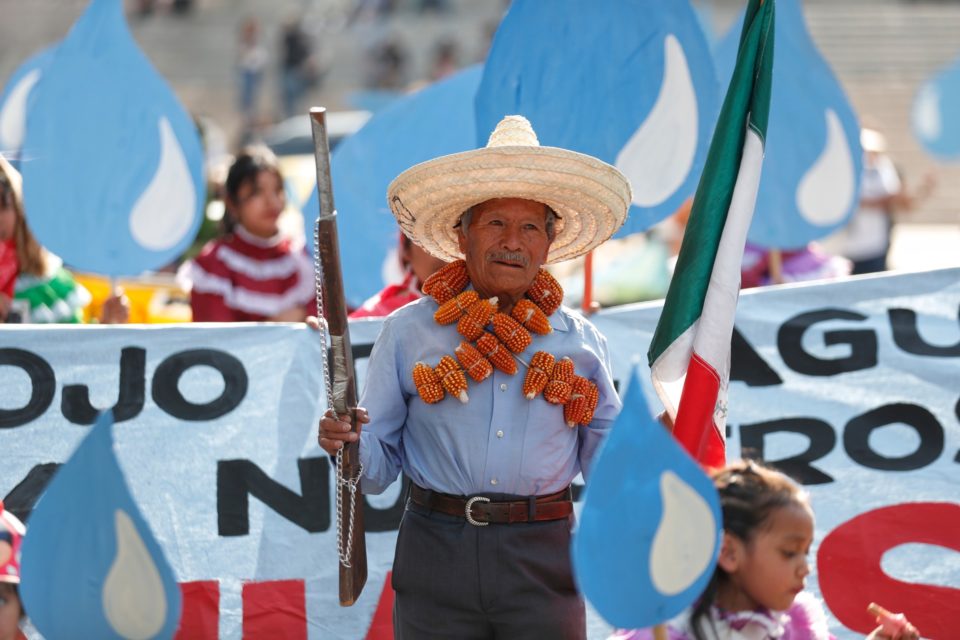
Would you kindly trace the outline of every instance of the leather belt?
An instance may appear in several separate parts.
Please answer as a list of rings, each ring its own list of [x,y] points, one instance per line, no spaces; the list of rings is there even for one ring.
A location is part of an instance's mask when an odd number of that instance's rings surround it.
[[[486,526],[491,523],[506,524],[557,520],[566,518],[574,511],[569,487],[556,493],[542,496],[532,496],[524,500],[505,501],[495,500],[482,496],[465,497],[441,493],[422,488],[411,482],[409,495],[412,502],[433,511],[464,518],[471,524],[478,526]]]

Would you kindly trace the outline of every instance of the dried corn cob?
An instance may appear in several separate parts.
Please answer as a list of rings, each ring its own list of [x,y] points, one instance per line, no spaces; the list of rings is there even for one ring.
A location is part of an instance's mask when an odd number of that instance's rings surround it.
[[[493,315],[492,319],[493,331],[501,341],[514,353],[521,353],[531,344],[532,340],[530,333],[513,318],[503,313],[498,312]]]
[[[575,375],[571,387],[571,392],[570,397],[564,406],[564,419],[569,427],[574,427],[579,424],[586,424],[583,419],[586,417],[588,401],[588,395],[591,382],[581,376]]]
[[[432,367],[422,362],[417,362],[414,367],[412,373],[414,383],[419,395],[425,403],[432,404],[441,401],[445,394],[441,381],[439,377]]]
[[[549,316],[557,310],[562,302],[563,294],[562,288],[553,276],[544,269],[540,269],[526,295],[530,299],[542,310],[546,316]]]
[[[522,392],[527,399],[531,400],[544,389],[549,380],[550,375],[554,366],[555,360],[553,355],[544,351],[537,351],[532,358],[524,382]]]
[[[457,398],[463,403],[468,402],[468,397],[466,392],[467,384],[464,373],[455,359],[448,355],[444,355],[435,369],[436,374],[439,377],[444,389],[452,396]]]
[[[513,356],[505,346],[493,335],[484,331],[477,341],[477,347],[480,352],[487,357],[496,368],[509,375],[514,375],[517,370],[517,366]]]
[[[437,310],[434,315],[434,319],[438,324],[445,325],[450,324],[457,321],[479,298],[478,294],[474,290],[469,290],[461,293],[454,298],[442,304]]]
[[[549,402],[556,404],[565,404],[571,395],[571,385],[574,375],[574,366],[572,361],[569,357],[564,357],[556,363],[551,373],[550,379],[543,391],[544,398]]]
[[[588,381],[588,387],[585,396],[587,401],[586,404],[586,409],[582,418],[579,422],[580,424],[587,425],[591,422],[599,399],[599,391],[597,385],[592,381]]]
[[[457,296],[466,286],[469,281],[465,261],[459,260],[443,267],[427,278],[422,287],[424,293],[433,297],[441,305]]]
[[[476,382],[481,382],[492,374],[493,370],[492,364],[469,342],[463,341],[459,345],[455,350],[455,354],[459,362],[468,375]]]
[[[469,340],[476,340],[483,332],[485,327],[496,310],[497,298],[493,298],[482,300],[478,300],[472,304],[464,315],[460,319],[457,326],[458,332]]]
[[[540,335],[545,335],[551,332],[552,328],[546,316],[540,308],[530,300],[526,298],[522,298],[515,305],[511,312],[512,317],[520,323],[526,328]]]

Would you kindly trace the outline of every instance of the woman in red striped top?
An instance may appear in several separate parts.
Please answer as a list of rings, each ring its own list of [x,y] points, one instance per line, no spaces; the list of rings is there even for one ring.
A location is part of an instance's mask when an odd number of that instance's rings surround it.
[[[225,185],[224,234],[206,244],[198,256],[181,267],[177,277],[183,286],[191,291],[191,305],[194,322],[267,321],[299,322],[304,320],[315,298],[313,266],[303,247],[281,232],[277,221],[286,205],[283,180],[273,155],[267,148],[255,147],[246,149],[239,155],[229,171]]]

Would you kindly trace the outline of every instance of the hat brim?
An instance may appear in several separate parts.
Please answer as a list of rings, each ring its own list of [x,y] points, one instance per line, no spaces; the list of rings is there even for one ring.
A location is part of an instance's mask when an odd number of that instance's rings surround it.
[[[464,212],[474,205],[496,198],[521,198],[546,204],[558,214],[556,233],[547,257],[547,263],[555,263],[582,255],[605,241],[623,225],[631,202],[631,187],[623,174],[609,164],[583,154],[553,147],[527,146],[489,147],[446,156],[416,165],[398,176],[388,187],[388,204],[403,231],[428,252],[442,260],[451,261],[464,257],[458,247],[456,224]]]

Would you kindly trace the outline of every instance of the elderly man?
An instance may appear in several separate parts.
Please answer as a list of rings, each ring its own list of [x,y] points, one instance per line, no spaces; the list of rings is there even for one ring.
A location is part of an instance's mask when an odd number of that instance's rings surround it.
[[[612,382],[605,340],[586,319],[560,306],[563,291],[541,265],[579,256],[608,239],[623,223],[631,198],[628,181],[616,168],[583,154],[540,146],[530,125],[523,117],[509,116],[497,126],[486,148],[439,158],[408,169],[389,186],[388,201],[403,231],[434,256],[450,262],[423,285],[428,296],[393,312],[385,321],[370,358],[359,420],[367,425],[359,436],[363,492],[380,493],[404,471],[413,482],[398,537],[393,572],[396,638],[584,638],[584,605],[574,585],[569,550],[573,514],[569,484],[579,472],[588,473],[590,461],[621,407]],[[320,422],[320,445],[330,454],[357,437],[346,423],[327,416]]]

